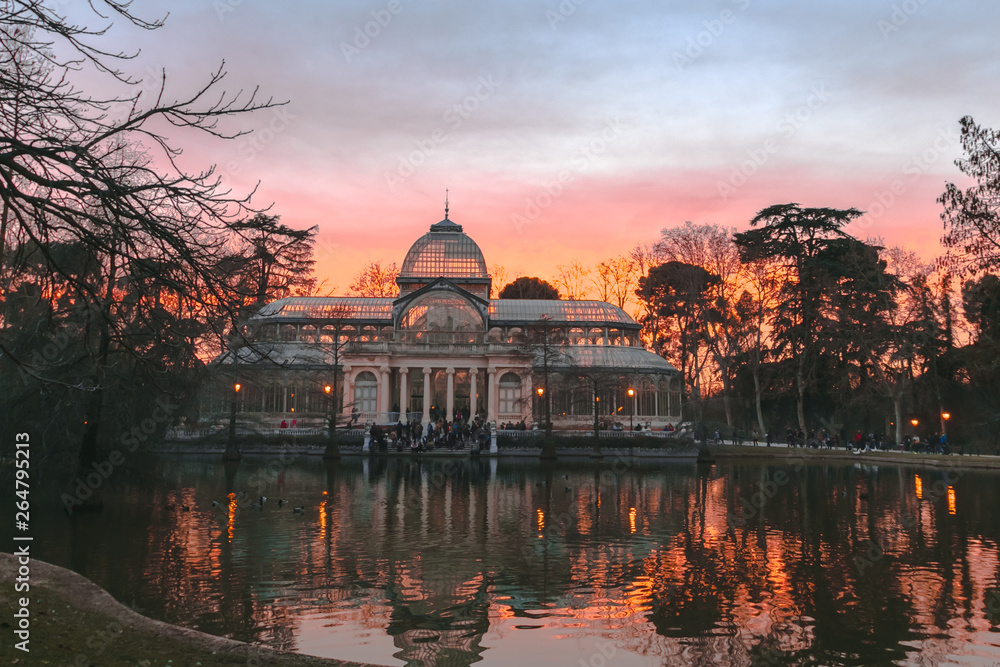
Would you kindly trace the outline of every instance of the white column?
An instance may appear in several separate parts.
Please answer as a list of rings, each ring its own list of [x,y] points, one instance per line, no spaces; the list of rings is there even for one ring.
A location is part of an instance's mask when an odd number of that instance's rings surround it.
[[[477,414],[477,404],[478,400],[477,389],[477,383],[478,369],[474,368],[470,368],[470,413],[468,416],[471,422],[472,418]]]
[[[406,417],[404,416],[408,409],[408,402],[409,398],[408,393],[408,368],[403,367],[399,369],[400,377],[400,393],[399,397],[400,413],[400,420],[406,423]]]
[[[390,377],[388,366],[384,366],[380,368],[380,380],[377,397],[378,412],[380,413],[383,419],[387,418],[387,414],[389,410]]]
[[[424,425],[430,422],[431,383],[431,375],[432,369],[426,366],[423,370],[424,377],[423,380],[424,384],[423,409],[423,415],[422,419]]]
[[[345,365],[343,371],[342,377],[343,385],[343,395],[342,412],[345,416],[349,416],[351,412],[353,400],[353,396],[351,390],[351,382],[350,380],[351,370],[350,366]]]
[[[495,369],[488,369],[487,396],[487,417],[488,421],[493,422],[497,419],[496,409],[497,399],[496,373]]]
[[[454,414],[454,392],[455,370],[452,366],[446,369],[447,377],[447,387],[446,410],[446,421],[452,421]]]

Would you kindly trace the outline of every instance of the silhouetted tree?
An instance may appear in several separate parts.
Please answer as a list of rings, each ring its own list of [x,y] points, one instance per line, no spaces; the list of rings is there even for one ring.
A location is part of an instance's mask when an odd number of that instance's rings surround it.
[[[498,298],[505,299],[523,299],[546,300],[556,300],[560,298],[559,290],[549,283],[536,277],[525,277],[523,276],[516,279],[501,290]]]
[[[719,277],[699,266],[676,261],[670,261],[650,269],[648,275],[640,280],[637,295],[646,306],[649,314],[644,324],[652,333],[655,349],[661,356],[672,359],[679,367],[684,382],[682,397],[686,397],[686,387],[695,387],[701,396],[700,375],[708,354],[699,352],[708,336],[707,330],[710,319],[715,317],[715,305],[711,297],[711,288],[719,283]]]
[[[850,238],[842,228],[862,213],[856,209],[806,208],[793,203],[772,206],[761,211],[751,220],[752,229],[733,236],[744,262],[766,259],[781,264],[787,276],[781,287],[781,298],[771,323],[775,330],[775,350],[788,365],[796,397],[797,416],[800,430],[806,431],[805,398],[815,380],[815,369],[821,360],[819,343],[820,329],[833,290],[825,254],[833,241]]]
[[[952,183],[947,183],[945,191],[937,201],[945,207],[941,215],[946,230],[941,242],[948,248],[948,258],[963,269],[974,273],[993,270],[1000,267],[1000,132],[977,125],[969,115],[961,119],[961,141],[966,157],[955,162],[962,173],[975,181],[975,185],[963,190]]]
[[[218,267],[230,254],[233,225],[259,212],[249,206],[250,195],[236,195],[222,186],[213,168],[187,172],[176,159],[180,152],[163,128],[177,127],[224,139],[241,135],[241,131],[228,132],[221,123],[229,117],[273,107],[272,100],[258,101],[255,93],[230,95],[218,90],[225,73],[219,68],[192,94],[176,99],[166,98],[163,88],[148,101],[137,82],[120,68],[135,55],[111,51],[99,43],[107,28],[94,30],[65,18],[46,2],[11,0],[0,7],[0,148],[0,299],[23,291],[26,280],[39,279],[51,289],[38,295],[51,303],[50,320],[79,328],[80,354],[69,373],[15,353],[8,318],[25,316],[4,304],[0,350],[5,370],[16,368],[39,383],[44,394],[57,385],[76,393],[76,403],[81,405],[79,463],[84,469],[94,462],[111,386],[165,380],[164,367],[189,353],[206,326],[233,329],[239,316],[232,306],[245,298],[219,279]],[[125,1],[106,0],[90,4],[90,10],[103,20],[105,11],[139,29],[154,30],[163,22],[139,18]],[[105,94],[90,96],[76,81],[84,65],[105,77]],[[64,297],[73,308],[60,314]]]

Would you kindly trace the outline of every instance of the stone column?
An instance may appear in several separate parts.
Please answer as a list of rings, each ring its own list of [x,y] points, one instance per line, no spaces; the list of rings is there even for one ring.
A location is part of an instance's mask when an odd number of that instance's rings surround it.
[[[345,365],[342,372],[343,392],[342,414],[349,418],[351,411],[353,400],[353,396],[351,390],[351,383],[350,379],[351,371],[351,366]]]
[[[423,424],[425,425],[430,422],[431,383],[431,375],[432,369],[426,366],[423,370],[424,377],[423,379],[424,385],[423,408]]]
[[[488,369],[487,394],[487,419],[491,422],[495,422],[497,418],[496,410],[497,398],[496,373],[495,369]]]
[[[380,380],[377,397],[378,412],[381,414],[383,419],[386,419],[389,411],[390,376],[388,366],[382,366],[380,369]]]
[[[408,368],[404,367],[399,369],[400,377],[400,393],[399,397],[400,413],[400,421],[406,422],[407,418],[404,416],[408,408],[408,402],[409,398],[408,393]]]
[[[454,393],[455,369],[451,367],[446,368],[447,378],[447,387],[446,410],[446,421],[452,421],[454,414]]]
[[[477,414],[477,401],[478,403],[477,383],[478,369],[472,367],[469,372],[470,372],[470,412],[469,416],[470,420]]]

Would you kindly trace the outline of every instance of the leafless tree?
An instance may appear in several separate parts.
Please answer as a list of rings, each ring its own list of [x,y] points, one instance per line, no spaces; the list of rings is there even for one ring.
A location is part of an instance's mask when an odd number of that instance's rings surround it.
[[[491,276],[491,298],[498,298],[499,294],[508,283],[508,271],[505,266],[498,264],[490,265],[489,275]]]
[[[219,266],[232,258],[234,225],[261,212],[250,205],[251,192],[240,196],[221,186],[214,167],[191,171],[180,164],[181,149],[168,134],[174,129],[222,139],[240,136],[244,131],[227,129],[225,120],[275,106],[272,99],[258,99],[257,91],[228,93],[220,89],[226,73],[222,64],[197,90],[178,98],[167,98],[164,72],[159,89],[150,100],[124,68],[135,55],[107,49],[101,41],[113,17],[137,29],[156,30],[163,19],[145,20],[120,0],[96,0],[89,4],[95,18],[106,23],[98,29],[69,21],[49,4],[35,0],[7,0],[0,7],[0,298],[23,289],[20,273],[30,262],[58,291],[41,295],[47,299],[69,293],[76,308],[84,313],[83,350],[89,372],[71,384],[86,396],[80,462],[84,466],[94,462],[108,378],[118,354],[130,354],[146,363],[155,363],[149,352],[163,335],[155,320],[167,310],[233,331],[245,294],[234,293],[231,282],[220,277]],[[110,94],[93,97],[77,84],[76,77],[84,68],[104,75]],[[0,356],[22,368],[30,366],[12,350],[7,338],[0,335]],[[124,323],[120,318],[125,307],[150,317],[142,327]],[[0,329],[9,325],[5,301]]]
[[[635,300],[635,291],[639,278],[636,261],[626,254],[601,261],[595,268],[591,279],[597,291],[598,298],[603,301],[615,304],[624,310],[629,302]]]
[[[591,271],[578,260],[574,260],[568,264],[557,266],[558,274],[556,281],[566,299],[573,300],[588,299],[587,277]]]
[[[385,298],[397,296],[399,292],[396,280],[399,274],[399,266],[394,262],[384,266],[381,261],[376,260],[371,262],[357,274],[350,286],[351,292],[362,297],[378,297]]]

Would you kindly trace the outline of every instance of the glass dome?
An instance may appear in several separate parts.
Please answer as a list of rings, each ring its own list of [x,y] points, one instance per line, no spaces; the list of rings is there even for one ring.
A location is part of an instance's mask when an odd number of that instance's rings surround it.
[[[447,218],[431,227],[429,232],[420,238],[412,245],[405,258],[400,273],[400,278],[471,278],[484,279],[489,277],[484,257],[478,245],[462,231],[462,227]]]

